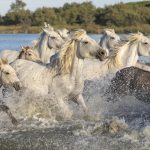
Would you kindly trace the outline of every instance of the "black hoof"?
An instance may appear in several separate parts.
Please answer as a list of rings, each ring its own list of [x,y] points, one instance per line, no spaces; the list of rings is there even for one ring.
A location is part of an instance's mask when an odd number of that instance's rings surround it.
[[[16,126],[18,125],[18,120],[17,122],[16,118],[12,118],[12,124]]]

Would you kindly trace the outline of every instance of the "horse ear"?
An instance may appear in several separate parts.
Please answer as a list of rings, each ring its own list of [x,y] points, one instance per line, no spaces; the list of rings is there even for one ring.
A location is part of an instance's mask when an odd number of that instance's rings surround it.
[[[108,35],[110,34],[108,33],[110,33],[108,29],[104,29],[104,33]]]
[[[46,28],[51,31],[54,31],[54,29],[51,25],[46,22],[44,22],[44,28]]]
[[[112,32],[115,33],[115,31],[116,30],[112,29]]]
[[[47,28],[48,26],[47,22],[44,22],[44,27]]]
[[[54,29],[49,23],[48,25],[48,29],[52,31],[54,31]]]
[[[108,35],[110,35],[111,31],[113,33],[115,33],[115,30],[114,29],[110,29],[106,28],[105,30],[104,28],[104,33]]]
[[[56,30],[57,33],[61,36],[62,36],[61,32],[59,31],[61,30]]]
[[[23,51],[27,49],[23,46],[21,46],[21,50]]]
[[[8,60],[6,59],[1,59],[2,64],[7,64],[8,62]]]
[[[42,28],[43,31],[47,34],[49,34],[49,32],[46,28]]]
[[[139,35],[143,35],[143,32],[142,34],[139,30],[138,33]]]
[[[25,49],[28,50],[30,49],[30,46],[26,46]]]

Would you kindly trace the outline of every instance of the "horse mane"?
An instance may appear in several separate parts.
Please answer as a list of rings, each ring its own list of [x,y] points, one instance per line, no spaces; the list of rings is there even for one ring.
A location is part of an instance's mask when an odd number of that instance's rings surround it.
[[[115,46],[113,51],[112,54],[111,54],[106,62],[106,63],[108,67],[108,69],[112,69],[114,67],[120,66],[121,64],[121,60],[117,57],[119,52],[121,51],[122,47],[126,45],[127,43],[128,45],[128,41],[119,41]]]
[[[59,64],[57,64],[58,70],[58,74],[68,74],[72,72],[73,67],[73,63],[75,55],[76,49],[78,48],[75,48],[75,43],[76,41],[81,39],[84,34],[85,36],[86,32],[83,30],[78,30],[80,31],[76,31],[74,34],[73,38],[67,41],[62,47],[58,54],[59,55],[57,63]]]
[[[36,42],[34,39],[33,44],[33,48],[35,49],[38,49],[40,42],[43,37],[42,37],[44,33],[45,32],[41,32],[39,37],[40,38],[36,39]],[[34,42],[35,41],[35,44]]]
[[[128,39],[131,44],[135,42],[140,41],[143,39],[143,34],[140,32],[132,34],[131,34]]]
[[[24,51],[20,51],[19,56],[18,54],[18,59],[21,59],[23,54],[24,54]]]
[[[112,58],[116,57],[119,52],[120,52],[120,48],[129,42],[130,41],[121,40],[123,41],[119,41],[118,44],[117,42],[114,48],[113,53],[108,57],[111,58]]]

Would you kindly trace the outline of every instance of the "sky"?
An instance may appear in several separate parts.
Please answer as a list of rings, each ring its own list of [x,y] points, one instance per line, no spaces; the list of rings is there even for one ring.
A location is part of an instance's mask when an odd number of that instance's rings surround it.
[[[76,2],[81,3],[89,0],[22,0],[27,4],[27,8],[33,11],[37,8],[45,6],[48,7],[58,7],[63,6],[64,3],[69,2],[67,3]],[[104,7],[105,5],[116,4],[114,3],[125,2],[123,3],[128,2],[143,1],[141,0],[91,0],[96,7]],[[10,4],[13,2],[15,2],[15,0],[0,0],[0,15],[4,15],[9,9],[10,8]]]

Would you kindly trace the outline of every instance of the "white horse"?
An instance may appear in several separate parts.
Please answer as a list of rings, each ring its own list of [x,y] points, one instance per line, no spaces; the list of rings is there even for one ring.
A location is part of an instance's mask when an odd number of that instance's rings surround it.
[[[2,86],[6,87],[4,86],[8,86],[10,85],[14,87],[17,91],[20,90],[21,84],[20,86],[20,81],[16,74],[15,70],[8,64],[7,60],[1,59],[0,60],[0,87]]]
[[[106,29],[105,28],[104,33],[100,40],[99,44],[102,48],[106,50],[107,54],[107,56],[109,56],[111,52],[112,53],[114,49],[116,44],[120,41],[120,39],[119,35],[116,34],[114,29]],[[84,69],[83,74],[85,79],[93,79],[98,77],[102,75],[105,75],[101,69],[104,64],[104,62],[100,63],[99,61],[94,61],[94,62],[91,60],[86,60],[84,64]],[[50,63],[51,62],[57,58],[58,56],[58,54],[53,55],[50,59]]]
[[[138,32],[137,34],[133,34],[128,37],[128,41],[126,42],[120,42],[116,47],[112,55],[108,60],[106,64],[106,67],[108,67],[108,69],[113,71],[117,71],[126,67],[135,66],[136,66],[139,56],[145,56],[149,57],[150,55],[150,39],[144,36],[142,33]]]
[[[30,48],[36,51],[38,53],[35,55],[38,55],[40,59],[43,63],[48,63],[51,56],[57,52],[63,44],[65,42],[61,37],[56,31],[54,31],[53,27],[52,27],[48,24],[45,23],[45,26],[41,29],[43,29],[43,32],[40,37],[39,40],[35,41],[34,42],[34,47]],[[10,63],[17,59],[19,55],[20,52],[19,51],[7,50],[2,50],[4,51],[0,51],[0,58],[2,58],[7,59],[9,63]]]
[[[85,104],[84,100],[82,96],[83,86],[82,72],[83,64],[85,58],[93,58],[98,59],[101,61],[103,61],[106,55],[106,51],[105,51],[100,47],[98,43],[89,37],[84,30],[81,30],[76,32],[73,38],[65,43],[59,52],[59,56],[58,57],[52,64],[46,65],[42,65],[32,62],[24,60],[16,60],[12,65],[18,74],[23,86],[37,93],[47,94],[48,92],[53,93],[60,104],[61,107],[62,105],[62,110],[66,107],[64,103],[64,99],[70,99],[79,104],[83,109],[86,114],[87,112],[87,108]]]
[[[0,52],[0,58],[7,59],[9,64],[10,63],[11,63],[17,59],[24,59],[32,61],[36,61],[39,62],[40,60],[40,59],[37,52],[31,47],[27,46],[21,47],[21,50],[19,51],[8,50],[4,50]]]
[[[49,63],[49,61],[50,57],[58,51],[59,51],[59,50],[65,41],[63,40],[59,34],[55,31],[54,30],[50,25],[46,25],[46,23],[43,29],[42,27],[43,31],[43,32],[40,37],[34,48],[38,53],[40,58],[43,63]]]
[[[105,62],[101,62],[97,61],[86,60],[84,64],[84,69],[83,74],[84,78],[89,80],[101,77],[101,76],[105,76],[107,72],[107,70],[103,67]],[[120,41],[120,37],[115,33],[114,29],[105,29],[104,32],[104,34],[101,39],[99,43],[99,44],[102,48],[106,50],[107,54],[107,57],[112,53],[116,44]],[[55,59],[53,58],[55,57],[51,57],[51,60]],[[105,69],[102,69],[103,68]]]
[[[60,36],[64,41],[65,41],[69,40],[70,36],[70,31],[65,28],[61,29],[59,29],[55,30]],[[50,31],[54,31],[54,28],[49,24],[46,22],[44,22],[44,28],[46,28]]]
[[[121,41],[119,36],[116,34],[114,29],[105,29],[104,32],[104,34],[101,39],[99,43],[101,47],[107,50],[108,55],[109,57],[109,53],[112,53],[115,48],[116,45]],[[139,63],[137,62],[135,66],[141,69],[148,71],[150,71],[150,67],[144,64]]]
[[[41,62],[41,61],[37,52],[28,46],[24,47],[22,47],[22,49],[23,50],[19,51],[19,55],[18,55],[17,59],[23,59],[31,61],[38,62],[38,63]]]
[[[101,38],[99,43],[102,48],[107,50],[107,56],[109,56],[109,53],[113,52],[115,45],[120,41],[120,37],[116,34],[114,29],[105,29],[104,32],[103,36]]]
[[[18,78],[14,69],[8,64],[6,60],[0,59],[0,87],[2,87],[3,85],[4,88],[9,86],[10,88],[10,86],[15,88],[16,91],[20,90],[21,86],[20,80]],[[17,120],[15,118],[12,114],[9,108],[2,99],[1,101],[0,99],[0,111],[4,111],[9,117],[11,119],[12,123],[16,125],[17,124]]]

